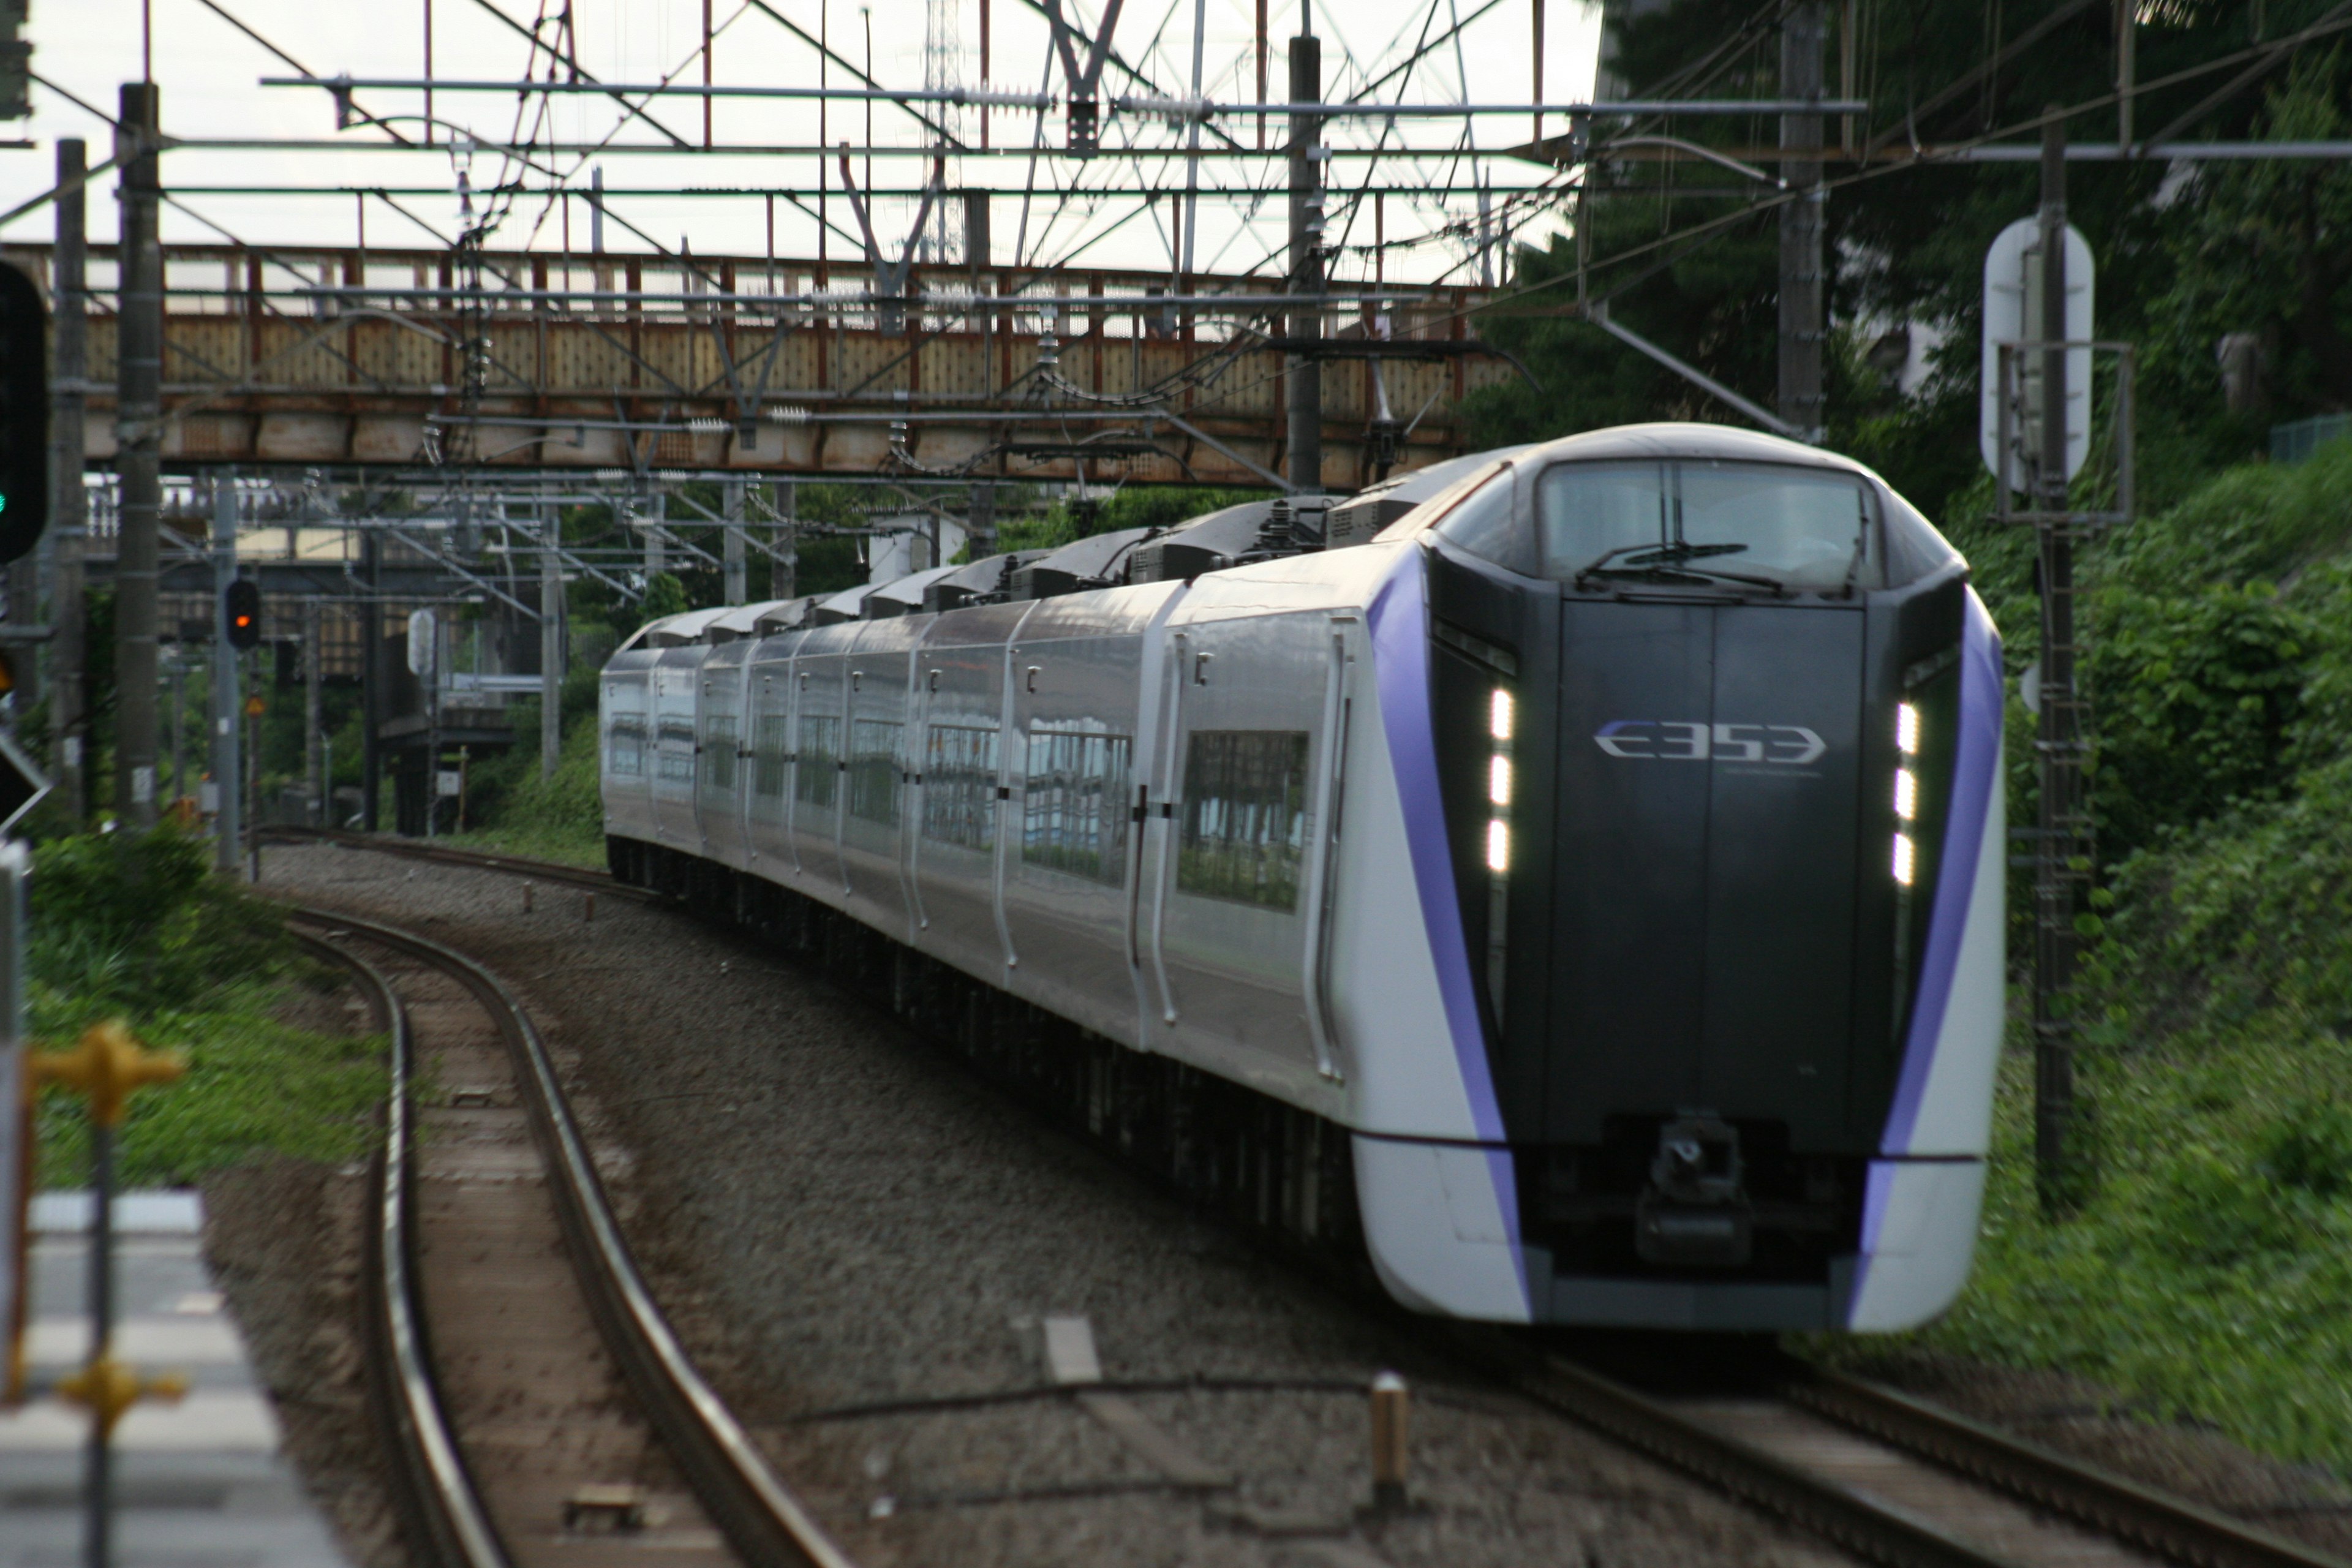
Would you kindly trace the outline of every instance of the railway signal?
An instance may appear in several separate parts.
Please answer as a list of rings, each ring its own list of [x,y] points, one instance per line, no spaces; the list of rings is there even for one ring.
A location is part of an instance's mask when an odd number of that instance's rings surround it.
[[[46,527],[49,508],[48,390],[47,368],[47,310],[37,287],[15,266],[0,266],[0,562],[12,562],[32,552]],[[0,0],[1,16],[8,0]]]
[[[228,641],[233,647],[240,651],[251,650],[260,641],[262,600],[258,584],[251,579],[239,578],[231,582],[225,592]]]

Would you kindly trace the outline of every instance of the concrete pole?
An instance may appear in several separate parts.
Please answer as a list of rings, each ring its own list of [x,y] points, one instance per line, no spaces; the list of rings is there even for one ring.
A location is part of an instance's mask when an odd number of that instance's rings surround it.
[[[1816,444],[1822,439],[1825,413],[1822,364],[1824,338],[1823,251],[1822,119],[1817,113],[1783,115],[1780,121],[1781,172],[1792,197],[1780,209],[1778,411],[1782,418]],[[1781,37],[1780,94],[1786,100],[1820,100],[1823,86],[1825,28],[1822,0],[1798,0],[1785,12]]]
[[[160,483],[163,270],[157,226],[159,204],[158,89],[153,83],[130,83],[121,88],[119,137],[125,158],[120,191],[123,269],[119,325],[118,439],[121,502],[116,571],[116,807],[120,820],[133,830],[152,826],[156,816],[157,705],[157,580]]]
[[[305,677],[304,740],[305,772],[314,826],[328,826],[331,814],[327,797],[332,787],[322,750],[323,705],[322,638],[322,605],[314,595],[304,601],[304,673]]]
[[[1293,117],[1289,133],[1289,278],[1293,292],[1316,295],[1321,291],[1323,214],[1319,161],[1313,157],[1319,144],[1319,115],[1303,114]],[[1288,476],[1293,489],[1312,492],[1322,489],[1322,406],[1319,360],[1310,352],[1292,353],[1286,360]],[[1319,39],[1308,34],[1293,39],[1290,46],[1290,100],[1295,103],[1320,101]],[[1289,317],[1289,336],[1303,341],[1321,336],[1320,309],[1298,308]]]
[[[743,530],[746,509],[746,482],[739,479],[724,480],[722,512],[729,525],[723,530],[723,601],[730,605],[746,604],[748,595],[745,539]]]
[[[541,585],[541,738],[542,780],[552,779],[558,766],[562,749],[561,704],[565,671],[563,628],[565,596],[560,556],[560,511],[551,504],[544,513]]]
[[[381,532],[371,526],[362,531],[362,601],[358,607],[361,623],[362,665],[362,830],[372,834],[379,830],[383,760],[381,739],[385,679],[382,606],[379,601],[382,553]]]
[[[81,825],[89,814],[86,768],[85,614],[82,560],[88,510],[83,484],[87,364],[86,192],[78,184],[86,167],[86,144],[79,139],[63,139],[57,143],[58,197],[52,283],[54,373],[51,417],[53,498],[49,536],[55,542],[56,577],[52,601],[52,760],[60,785],[61,804],[71,824]]]
[[[230,617],[225,595],[236,575],[237,496],[232,476],[224,474],[215,483],[212,542],[215,611],[212,757],[218,811],[215,820],[216,869],[232,876],[237,870],[241,836],[242,779],[239,751],[241,715],[237,652],[230,639]]]

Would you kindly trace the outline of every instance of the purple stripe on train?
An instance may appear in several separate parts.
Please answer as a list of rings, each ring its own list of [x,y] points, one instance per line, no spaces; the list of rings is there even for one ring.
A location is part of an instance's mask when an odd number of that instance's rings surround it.
[[[1937,888],[1902,1069],[1881,1147],[1888,1156],[1908,1153],[1950,1003],[1963,937],[1982,854],[2005,854],[2006,847],[1983,842],[1994,789],[2000,787],[2003,689],[2000,645],[1990,619],[1973,594],[1969,595],[1964,622],[1958,740],[1951,804],[1948,816]]]
[[[1478,1138],[1488,1144],[1488,1165],[1525,1298],[1527,1283],[1514,1173],[1475,1000],[1436,771],[1423,550],[1411,545],[1399,552],[1397,562],[1372,597],[1368,616],[1384,730],[1399,791],[1417,890],[1452,1040]]]

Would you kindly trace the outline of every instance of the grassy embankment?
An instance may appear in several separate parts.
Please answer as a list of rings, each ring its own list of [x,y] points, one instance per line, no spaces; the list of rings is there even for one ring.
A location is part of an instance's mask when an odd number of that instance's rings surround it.
[[[2067,1369],[2103,1381],[2144,1405],[2214,1424],[2260,1449],[2352,1472],[2352,443],[2341,443],[2305,468],[2235,469],[2095,552],[2087,574],[2103,745],[2095,778],[2107,871],[2095,918],[2081,1073],[2081,1206],[2063,1221],[2043,1215],[2033,1186],[2031,1037],[2013,1026],[2001,1076],[1987,1222],[1973,1279],[1956,1310],[1918,1341],[2001,1363]],[[2033,657],[2028,542],[1963,536],[2008,636],[2012,677]],[[2031,818],[2031,717],[2011,701],[2012,822]]]
[[[179,1083],[142,1090],[132,1100],[119,1149],[118,1177],[124,1186],[191,1184],[209,1172],[263,1152],[339,1163],[365,1149],[383,1083],[382,1037],[349,1037],[291,1026],[281,1019],[298,988],[331,983],[294,949],[277,909],[210,873],[210,846],[168,826],[143,837],[120,833],[55,839],[38,847],[32,885],[28,1005],[33,1038],[62,1048],[94,1021],[121,1016],[150,1048],[185,1051],[190,1071]],[[88,1182],[87,1119],[79,1101],[49,1089],[39,1102],[37,1180],[42,1186],[81,1186]]]

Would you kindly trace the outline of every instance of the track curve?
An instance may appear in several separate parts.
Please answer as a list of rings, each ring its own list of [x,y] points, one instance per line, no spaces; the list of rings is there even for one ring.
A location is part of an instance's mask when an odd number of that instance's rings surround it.
[[[511,1560],[493,1530],[446,1420],[425,1351],[414,1258],[415,1202],[406,1091],[415,1070],[405,1008],[383,974],[335,942],[336,935],[356,936],[435,969],[470,993],[495,1023],[510,1058],[572,1266],[604,1343],[644,1416],[710,1520],[747,1563],[856,1568],[854,1563],[772,1469],[733,1415],[692,1365],[648,1289],[623,1237],[543,1039],[527,1010],[499,977],[460,952],[416,934],[340,913],[298,907],[289,910],[308,943],[357,973],[394,1036],[395,1079],[368,1255],[375,1331],[371,1336],[397,1431],[397,1449],[422,1536],[448,1568],[507,1568]]]

